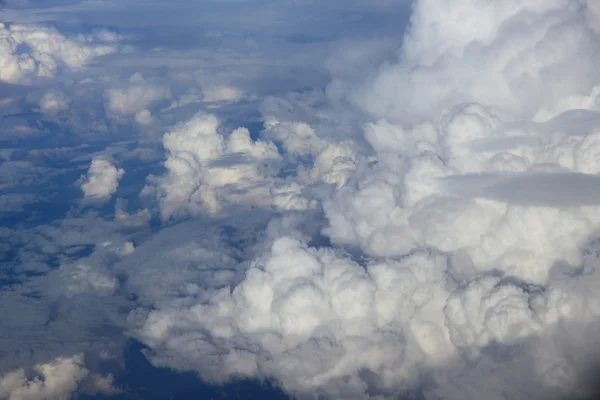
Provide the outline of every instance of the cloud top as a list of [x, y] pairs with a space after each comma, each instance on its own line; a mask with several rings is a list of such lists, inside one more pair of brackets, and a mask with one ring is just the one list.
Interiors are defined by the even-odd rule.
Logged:
[[125, 173], [124, 169], [112, 165], [110, 161], [101, 157], [95, 157], [92, 161], [88, 170], [87, 174], [84, 178], [81, 184], [81, 189], [84, 193], [84, 198], [88, 199], [92, 199], [100, 201], [107, 201], [113, 193], [117, 190], [119, 182]]

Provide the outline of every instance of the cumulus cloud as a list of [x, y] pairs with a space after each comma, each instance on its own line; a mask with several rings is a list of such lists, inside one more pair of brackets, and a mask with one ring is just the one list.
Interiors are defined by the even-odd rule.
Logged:
[[81, 68], [90, 62], [93, 58], [115, 52], [119, 47], [113, 43], [103, 43], [96, 40], [81, 40], [87, 38], [83, 36], [78, 38], [68, 38], [52, 28], [42, 26], [6, 24], [0, 22], [0, 81], [11, 83], [28, 83], [37, 78], [53, 78], [62, 69], [72, 70]]
[[201, 113], [163, 136], [163, 145], [167, 151], [168, 157], [164, 164], [169, 173], [157, 179], [157, 193], [160, 203], [162, 217], [166, 219], [177, 213], [216, 213], [230, 202], [236, 202], [249, 204], [267, 202], [269, 197], [268, 182], [264, 178], [270, 174], [280, 156], [274, 145], [268, 142], [251, 140], [248, 129], [242, 128], [236, 129], [227, 137], [218, 132], [219, 120], [213, 115]]
[[203, 102], [231, 102], [239, 100], [243, 98], [245, 94], [240, 90], [234, 87], [226, 86], [213, 86], [205, 88], [202, 92], [203, 96]]
[[151, 82], [146, 81], [142, 75], [138, 73], [133, 75], [130, 79], [127, 86], [121, 88], [107, 89], [105, 92], [105, 97], [107, 101], [106, 107], [109, 112], [119, 116], [127, 116], [134, 115], [137, 122], [145, 125], [151, 123], [152, 119], [151, 113], [147, 108], [156, 102], [166, 99], [170, 97], [170, 93], [168, 88], [160, 85], [156, 85]]
[[50, 363], [36, 365], [35, 369], [39, 374], [39, 376], [29, 380], [24, 370], [20, 370], [3, 375], [0, 380], [0, 393], [3, 397], [11, 400], [24, 399], [38, 400], [45, 399], [69, 399], [81, 380], [88, 375], [89, 371], [85, 368], [82, 355], [77, 355], [72, 357], [58, 358]]
[[[137, 72], [129, 78], [100, 77], [92, 85], [111, 82], [97, 91], [112, 122], [124, 118], [163, 133], [164, 171], [153, 169], [131, 211], [119, 199], [107, 220], [86, 216], [36, 230], [17, 255], [28, 260], [14, 271], [48, 271], [43, 294], [52, 300], [50, 313], [32, 301], [23, 303], [21, 292], [0, 291], [0, 295], [14, 311], [36, 304], [36, 321], [47, 320], [49, 329], [65, 328], [65, 309], [77, 311], [83, 326], [126, 327], [128, 334], [148, 346], [146, 353], [154, 365], [195, 372], [210, 383], [244, 378], [272, 379], [287, 392], [300, 398], [384, 399], [408, 396], [427, 399], [575, 398], [590, 395], [594, 385], [587, 376], [598, 363], [598, 322], [600, 317], [598, 227], [600, 226], [599, 7], [590, 0], [414, 1], [411, 23], [397, 52], [395, 39], [350, 42], [327, 65], [334, 79], [326, 89], [265, 98], [259, 108], [264, 126], [232, 129], [249, 121], [226, 121], [231, 110], [255, 100], [245, 93], [260, 93], [219, 74], [227, 69], [216, 63], [197, 74], [182, 71], [196, 61], [182, 56], [174, 60], [167, 53], [171, 82]], [[135, 151], [109, 149], [95, 155], [81, 185], [86, 198], [107, 201], [116, 191], [124, 171], [106, 156], [110, 152], [119, 162], [156, 161], [160, 157], [151, 142], [133, 142], [139, 146]], [[17, 28], [4, 26], [13, 82], [56, 73], [61, 68], [45, 70], [35, 49], [42, 46]], [[46, 116], [76, 102], [64, 92], [42, 91], [40, 110], [46, 110]], [[85, 48], [101, 43], [110, 48], [121, 40], [108, 32], [68, 39]], [[24, 390], [40, 383], [23, 372], [11, 377], [10, 390]], [[92, 56], [72, 59], [70, 50], [56, 52], [63, 68], [76, 69]], [[112, 376], [98, 377], [90, 389], [111, 392]], [[30, 161], [6, 161], [0, 167], [30, 169]], [[139, 64], [125, 59], [127, 76], [138, 69]], [[87, 310], [106, 310], [102, 324]], [[49, 267], [43, 257], [59, 257], [59, 267]], [[167, 111], [172, 120], [182, 120], [163, 130]], [[0, 230], [9, 244], [15, 230]], [[0, 182], [12, 188], [14, 172]], [[175, 99], [169, 108], [159, 109], [159, 102]], [[84, 378], [70, 379], [70, 392]], [[317, 40], [318, 37], [294, 37], [290, 41]], [[373, 8], [397, 2], [378, 1]], [[15, 319], [16, 328], [29, 322]]]
[[70, 399], [81, 385], [87, 393], [109, 395], [119, 393], [113, 384], [114, 380], [113, 375], [90, 374], [89, 370], [85, 367], [83, 355], [79, 354], [70, 357], [59, 357], [48, 363], [37, 364], [34, 368], [36, 374], [32, 376], [28, 375], [25, 370], [21, 369], [0, 375], [0, 396], [8, 400], [57, 400]]
[[[418, 1], [414, 3], [410, 29], [405, 35], [399, 63], [385, 63], [364, 87], [354, 89], [349, 97], [376, 117], [384, 117], [394, 121], [423, 121], [460, 102], [477, 101], [509, 113], [514, 117], [533, 117], [544, 108], [554, 109], [566, 96], [590, 94], [599, 80], [595, 67], [599, 46], [593, 1], [560, 0], [523, 2], [517, 1], [504, 2], [500, 5], [473, 0], [457, 5], [450, 1]], [[539, 118], [552, 117], [545, 111]]]
[[[184, 269], [188, 280], [200, 282], [207, 273], [219, 282], [187, 287], [179, 278], [159, 286], [144, 301], [147, 305], [130, 314], [131, 333], [150, 347], [149, 358], [157, 365], [195, 371], [206, 380], [220, 382], [240, 377], [271, 378], [297, 397], [321, 395], [326, 398], [395, 398], [417, 392], [426, 399], [555, 398], [587, 396], [594, 387], [582, 378], [583, 370], [597, 362], [594, 342], [581, 339], [595, 336], [600, 311], [598, 294], [592, 289], [598, 282], [597, 232], [600, 222], [598, 197], [600, 158], [596, 68], [598, 51], [597, 8], [592, 2], [566, 0], [498, 3], [491, 1], [443, 2], [416, 0], [411, 21], [397, 63], [385, 62], [362, 83], [348, 82], [359, 74], [343, 72], [327, 92], [337, 107], [350, 98], [360, 115], [357, 119], [313, 102], [295, 110], [287, 99], [267, 100], [263, 105], [264, 128], [259, 141], [251, 142], [247, 133], [219, 134], [217, 118], [200, 114], [163, 137], [169, 173], [155, 180], [163, 218], [180, 211], [207, 210], [216, 217], [233, 196], [219, 188], [246, 180], [267, 183], [274, 198], [314, 219], [321, 211], [326, 221], [319, 235], [274, 217], [266, 236], [251, 243], [243, 258], [224, 258], [221, 264], [229, 275], [220, 270], [210, 249], [229, 255], [240, 249], [228, 243], [196, 243], [197, 259], [212, 272]], [[255, 159], [278, 158], [281, 166], [274, 174], [247, 168], [247, 175], [231, 171], [234, 150], [232, 142]], [[347, 118], [346, 123], [362, 122], [362, 137], [331, 133], [332, 126]], [[273, 205], [242, 196], [241, 204]], [[141, 276], [135, 287], [150, 294]]]
[[125, 173], [124, 169], [112, 165], [110, 161], [101, 157], [95, 157], [92, 161], [88, 170], [87, 176], [83, 178], [81, 188], [84, 193], [84, 198], [87, 198], [100, 201], [106, 201], [117, 189], [119, 181]]
[[[315, 203], [302, 192], [309, 186], [322, 183], [338, 187], [342, 187], [355, 170], [358, 163], [357, 146], [352, 140], [335, 141], [318, 137], [312, 128], [305, 123], [282, 122], [270, 117], [260, 139], [253, 140], [247, 128], [237, 128], [228, 134], [219, 132], [219, 122], [215, 115], [200, 113], [163, 136], [163, 143], [168, 157], [164, 164], [168, 171], [166, 175], [150, 178], [150, 183], [143, 191], [143, 195], [158, 196], [162, 218], [167, 219], [175, 214], [216, 214], [230, 205], [272, 207], [284, 210], [313, 208]], [[278, 150], [277, 145], [283, 146], [283, 154]], [[281, 171], [287, 166], [294, 170]]]

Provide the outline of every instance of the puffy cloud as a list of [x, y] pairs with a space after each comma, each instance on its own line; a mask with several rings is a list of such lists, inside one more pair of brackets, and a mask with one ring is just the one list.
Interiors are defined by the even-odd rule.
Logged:
[[476, 101], [509, 113], [514, 117], [533, 117], [542, 106], [551, 107], [566, 96], [589, 94], [598, 81], [598, 74], [594, 66], [598, 61], [598, 42], [595, 6], [593, 1], [560, 0], [523, 2], [509, 1], [498, 4], [488, 1], [469, 0], [458, 5], [451, 1], [418, 1], [414, 4], [410, 28], [405, 36], [399, 63], [383, 65], [367, 84], [353, 91], [351, 97], [374, 116], [387, 118], [394, 121], [421, 121], [435, 116], [444, 110], [463, 102]]
[[152, 122], [152, 117], [150, 111], [146, 108], [159, 101], [170, 98], [170, 92], [168, 88], [161, 85], [157, 85], [150, 82], [146, 81], [142, 75], [138, 73], [131, 77], [127, 86], [122, 88], [108, 89], [105, 92], [105, 97], [107, 101], [106, 107], [109, 112], [118, 116], [127, 116], [135, 114], [136, 122], [146, 125]]
[[[402, 255], [417, 247], [431, 247], [449, 252], [466, 252], [480, 271], [498, 268], [505, 272], [540, 284], [545, 282], [555, 260], [561, 259], [576, 265], [579, 261], [579, 248], [596, 229], [598, 204], [594, 192], [597, 185], [594, 175], [598, 167], [595, 147], [586, 144], [592, 142], [600, 126], [586, 114], [579, 114], [587, 120], [565, 118], [561, 124], [556, 123], [499, 129], [497, 117], [476, 104], [454, 110], [447, 115], [436, 132], [426, 124], [413, 129], [391, 128], [386, 122], [369, 126], [367, 138], [379, 148], [383, 136], [390, 144], [386, 148], [400, 154], [380, 154], [377, 164], [371, 166], [363, 178], [337, 192], [324, 206], [331, 224], [327, 232], [338, 243], [358, 245], [372, 255], [383, 256]], [[559, 230], [553, 228], [558, 222], [564, 227]], [[587, 128], [576, 134], [583, 125]]]
[[[322, 181], [339, 187], [343, 186], [355, 170], [359, 160], [358, 147], [353, 140], [344, 140], [340, 141], [320, 137], [311, 126], [303, 122], [282, 122], [272, 117], [266, 117], [266, 128], [262, 135], [281, 145], [285, 151], [285, 157], [298, 165], [296, 173], [303, 184]], [[310, 160], [309, 169], [302, 161], [308, 157]]]
[[114, 377], [110, 375], [104, 375], [96, 373], [92, 373], [85, 367], [83, 354], [78, 354], [71, 357], [59, 357], [50, 362], [38, 364], [33, 369], [38, 373], [32, 377], [22, 369], [0, 375], [0, 396], [8, 400], [69, 400], [77, 390], [81, 389], [87, 393], [92, 394], [112, 395], [120, 392], [114, 385]]
[[125, 172], [124, 170], [113, 165], [112, 165], [110, 161], [101, 157], [97, 157], [92, 160], [86, 177], [84, 177], [81, 188], [84, 193], [84, 198], [88, 198], [93, 200], [104, 201], [108, 200], [113, 193], [117, 190], [118, 184]]
[[140, 124], [143, 125], [148, 125], [152, 124], [155, 120], [155, 119], [150, 111], [146, 109], [141, 110], [135, 113], [135, 121]]
[[29, 380], [24, 370], [19, 370], [5, 374], [0, 377], [0, 395], [4, 398], [11, 400], [31, 400], [54, 399], [59, 400], [71, 398], [72, 393], [76, 390], [78, 385], [90, 372], [85, 368], [82, 355], [76, 355], [72, 357], [64, 357], [58, 358], [49, 363], [36, 365], [35, 369], [40, 375]]
[[262, 204], [268, 201], [269, 193], [269, 182], [265, 182], [265, 177], [271, 174], [276, 162], [280, 157], [276, 148], [272, 143], [251, 140], [248, 129], [238, 128], [225, 137], [217, 131], [219, 123], [215, 116], [200, 113], [185, 123], [180, 125], [163, 137], [163, 144], [168, 153], [168, 157], [164, 164], [169, 173], [157, 180], [162, 218], [166, 219], [174, 214], [184, 212], [193, 214], [218, 212], [228, 203]]
[[[164, 164], [169, 173], [163, 176], [150, 178], [151, 184], [144, 189], [143, 195], [157, 195], [160, 202], [162, 218], [166, 219], [175, 214], [187, 213], [194, 214], [204, 213], [215, 214], [229, 205], [247, 206], [254, 205], [265, 207], [273, 206], [280, 209], [304, 209], [313, 207], [314, 203], [303, 192], [309, 185], [323, 183], [339, 187], [343, 186], [355, 170], [359, 160], [357, 146], [352, 140], [336, 141], [318, 137], [310, 126], [305, 123], [281, 122], [271, 118], [262, 134], [262, 139], [253, 140], [247, 128], [239, 128], [226, 135], [218, 132], [219, 122], [214, 115], [200, 113], [163, 136], [163, 144], [169, 155]], [[281, 174], [281, 166], [293, 168]], [[283, 146], [283, 156], [277, 148], [276, 144]]]
[[114, 52], [118, 50], [118, 46], [113, 43], [108, 44], [97, 40], [82, 40], [86, 37], [68, 38], [51, 28], [41, 26], [23, 25], [9, 25], [0, 23], [0, 81], [11, 83], [27, 83], [36, 78], [53, 78], [60, 69], [72, 70], [81, 68], [94, 58]]
[[[397, 63], [385, 63], [362, 84], [344, 86], [344, 79], [355, 79], [358, 74], [343, 71], [329, 93], [338, 107], [345, 92], [359, 108], [354, 117], [308, 100], [296, 107], [292, 99], [267, 99], [262, 107], [265, 124], [261, 141], [252, 142], [247, 134], [220, 135], [216, 118], [200, 114], [163, 137], [169, 173], [155, 181], [164, 218], [180, 210], [200, 214], [206, 209], [218, 218], [223, 205], [235, 202], [233, 195], [218, 189], [243, 180], [266, 182], [273, 201], [239, 196], [241, 204], [278, 205], [285, 210], [302, 210], [302, 218], [327, 219], [320, 235], [272, 218], [266, 237], [239, 244], [196, 242], [194, 260], [182, 264], [204, 266], [200, 273], [184, 266], [186, 281], [207, 282], [188, 287], [175, 272], [170, 281], [144, 289], [146, 279], [140, 276], [135, 288], [146, 294], [145, 306], [130, 314], [132, 334], [150, 347], [149, 358], [157, 365], [195, 371], [205, 379], [218, 382], [243, 377], [272, 378], [291, 394], [332, 398], [394, 398], [416, 391], [425, 398], [558, 398], [586, 396], [591, 386], [581, 378], [582, 368], [598, 363], [594, 340], [582, 340], [596, 335], [600, 300], [593, 287], [599, 283], [597, 243], [600, 210], [596, 174], [600, 171], [599, 122], [596, 100], [600, 79], [594, 67], [598, 60], [597, 7], [592, 2], [563, 0], [518, 2], [469, 1], [463, 2], [419, 0], [414, 3], [412, 19]], [[252, 168], [247, 176], [220, 169], [234, 152], [247, 152], [257, 160], [278, 156], [282, 167], [270, 175]], [[362, 139], [344, 125], [332, 134], [331, 126], [341, 123], [362, 123]], [[215, 263], [214, 247], [227, 256]], [[188, 244], [180, 246], [178, 254], [191, 254]], [[282, 153], [253, 150], [271, 148], [271, 141]]]
[[[324, 93], [318, 90], [268, 98], [260, 106], [265, 127], [258, 135], [226, 123], [228, 104], [258, 91], [219, 85], [231, 76], [213, 77], [230, 68], [204, 68], [195, 84], [205, 90], [188, 89], [193, 75], [181, 72], [173, 85], [137, 75], [104, 91], [107, 113], [159, 128], [166, 111], [182, 121], [162, 136], [166, 174], [150, 177], [142, 193], [157, 201], [163, 222], [172, 217], [193, 216], [188, 220], [154, 225], [151, 201], [137, 206], [141, 211], [127, 212], [124, 201], [117, 201], [113, 221], [71, 221], [60, 229], [46, 227], [18, 253], [29, 258], [17, 271], [50, 271], [46, 287], [53, 302], [49, 318], [41, 310], [39, 319], [60, 330], [71, 308], [87, 327], [99, 323], [95, 313], [102, 307], [111, 326], [122, 327], [122, 311], [136, 304], [128, 319], [129, 334], [149, 347], [147, 355], [155, 365], [196, 372], [206, 380], [218, 382], [241, 378], [269, 378], [298, 398], [398, 398], [405, 394], [430, 399], [570, 398], [589, 394], [584, 371], [598, 362], [597, 343], [600, 310], [597, 237], [599, 222], [600, 118], [598, 112], [598, 6], [592, 1], [558, 0], [497, 3], [491, 0], [444, 1], [417, 0], [401, 51], [389, 51], [396, 41], [387, 39], [365, 51], [365, 41], [343, 49], [328, 66], [335, 79]], [[87, 197], [110, 198], [124, 172], [100, 156], [94, 158], [82, 189]], [[152, 146], [121, 153], [121, 160], [156, 159]], [[106, 32], [76, 39], [81, 43], [117, 43], [119, 39]], [[41, 255], [63, 256], [59, 267], [51, 270]], [[60, 108], [60, 95], [50, 91], [47, 109]], [[170, 59], [168, 65], [183, 70], [192, 58]], [[111, 377], [100, 377], [95, 387], [110, 392]], [[156, 110], [156, 104], [171, 97], [176, 99], [168, 109]], [[92, 246], [94, 255], [79, 260], [76, 254]], [[216, 105], [219, 117], [196, 111]], [[125, 228], [136, 235], [125, 239], [115, 232]], [[1, 167], [29, 169], [30, 165], [5, 163]], [[4, 300], [23, 296], [2, 291]], [[121, 295], [136, 299], [124, 306]], [[28, 325], [17, 318], [10, 327]], [[15, 232], [0, 231], [8, 239]]]
[[[258, 374], [275, 377], [291, 393], [306, 393], [326, 388], [343, 397], [358, 398], [364, 397], [368, 386], [356, 375], [363, 369], [379, 370], [388, 381], [380, 385], [395, 387], [399, 381], [404, 381], [407, 389], [415, 377], [414, 363], [425, 356], [412, 336], [395, 328], [418, 313], [418, 320], [424, 317], [419, 334], [430, 333], [430, 343], [438, 334], [443, 348], [444, 330], [425, 321], [443, 317], [438, 309], [437, 315], [430, 312], [437, 299], [433, 294], [420, 300], [418, 305], [405, 303], [400, 309], [394, 305], [402, 299], [409, 301], [412, 292], [419, 289], [419, 283], [429, 283], [432, 290], [440, 290], [445, 263], [443, 258], [417, 256], [393, 266], [373, 265], [373, 271], [365, 269], [349, 259], [337, 256], [333, 249], [314, 249], [292, 237], [282, 237], [275, 240], [270, 251], [256, 261], [246, 273], [244, 281], [232, 291], [228, 288], [215, 291], [209, 301], [175, 309], [169, 306], [144, 314], [138, 311], [135, 320], [141, 322], [135, 334], [154, 349], [151, 358], [157, 365], [168, 365], [180, 369], [194, 368], [206, 379], [218, 381], [234, 376], [254, 376]], [[422, 275], [399, 287], [393, 284], [414, 273]], [[434, 359], [442, 357], [435, 344], [426, 344]]]
[[[579, 289], [557, 286], [549, 292], [519, 286], [499, 277], [483, 277], [460, 286], [458, 272], [448, 273], [458, 260], [445, 255], [421, 251], [396, 261], [388, 260], [361, 265], [329, 248], [311, 248], [300, 239], [279, 235], [268, 251], [253, 262], [242, 281], [233, 288], [207, 282], [189, 268], [169, 276], [174, 280], [167, 284], [145, 277], [137, 277], [139, 282], [154, 282], [153, 289], [145, 283], [143, 293], [152, 292], [153, 308], [137, 310], [130, 315], [134, 336], [151, 347], [149, 357], [155, 365], [197, 371], [204, 379], [215, 382], [242, 377], [272, 377], [289, 392], [299, 396], [320, 393], [329, 398], [378, 398], [374, 392], [385, 398], [421, 388], [423, 376], [431, 373], [434, 378], [430, 398], [477, 398], [485, 391], [490, 398], [520, 397], [525, 393], [535, 398], [557, 398], [561, 396], [586, 393], [587, 385], [577, 386], [581, 358], [569, 359], [567, 354], [582, 353], [584, 344], [567, 340], [569, 333], [554, 328], [557, 319], [588, 315], [598, 317], [599, 307], [580, 303], [582, 286], [594, 287], [590, 276], [576, 280]], [[224, 245], [196, 242], [193, 258], [185, 264], [204, 259], [202, 275], [217, 277], [223, 268], [233, 272], [237, 268], [228, 259], [214, 266], [214, 249]], [[181, 257], [189, 253], [187, 242], [175, 252]], [[554, 346], [551, 354], [538, 358], [550, 342]], [[493, 371], [502, 371], [502, 380], [496, 382]], [[504, 346], [497, 354], [491, 353], [495, 345]], [[572, 349], [563, 354], [565, 343], [571, 343]], [[528, 338], [542, 334], [544, 342]], [[596, 302], [599, 297], [588, 294], [587, 299]], [[579, 328], [567, 328], [571, 335]], [[234, 281], [233, 274], [223, 279]], [[184, 265], [179, 261], [168, 265]]]
[[[113, 294], [118, 286], [118, 282], [111, 274], [89, 265], [82, 263], [62, 266], [60, 271], [62, 275], [61, 279], [64, 283], [65, 295], [73, 296], [78, 293], [89, 293], [93, 292], [103, 296], [107, 296]], [[125, 253], [132, 251], [129, 243], [125, 248]]]

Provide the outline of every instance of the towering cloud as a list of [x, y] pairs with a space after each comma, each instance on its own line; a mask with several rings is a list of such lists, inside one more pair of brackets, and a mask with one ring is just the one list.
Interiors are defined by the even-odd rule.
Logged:
[[598, 81], [598, 72], [594, 65], [598, 63], [597, 8], [593, 1], [551, 0], [493, 2], [489, 1], [471, 0], [457, 4], [451, 1], [432, 1], [415, 1], [411, 21], [411, 27], [405, 36], [399, 63], [383, 65], [364, 86], [353, 93], [353, 99], [373, 115], [398, 122], [420, 121], [438, 117], [441, 112], [462, 102], [478, 102], [508, 113], [512, 117], [537, 118], [547, 119], [557, 112], [579, 107], [573, 96], [581, 98], [591, 94]]
[[[600, 361], [600, 254], [598, 237], [600, 219], [600, 8], [597, 0], [414, 0], [410, 24], [399, 49], [388, 51], [395, 41], [370, 39], [346, 47], [327, 64], [334, 78], [327, 88], [265, 99], [260, 107], [263, 126], [260, 132], [234, 127], [228, 118], [254, 106], [257, 82], [246, 86], [249, 75], [230, 73], [229, 68], [251, 68], [247, 60], [202, 67], [204, 72], [193, 73], [198, 55], [187, 49], [179, 59], [170, 51], [165, 60], [142, 57], [112, 62], [126, 72], [75, 81], [90, 84], [82, 91], [69, 92], [70, 84], [47, 84], [46, 79], [84, 67], [94, 58], [118, 50], [119, 38], [107, 32], [69, 38], [50, 28], [0, 24], [0, 81], [13, 84], [43, 83], [26, 99], [56, 123], [76, 119], [73, 110], [86, 89], [93, 89], [104, 104], [81, 121], [105, 125], [106, 138], [126, 120], [149, 133], [142, 140], [122, 143], [94, 158], [80, 184], [86, 201], [106, 202], [116, 193], [125, 172], [113, 159], [137, 175], [135, 156], [150, 164], [162, 146], [164, 171], [148, 176], [140, 202], [119, 200], [106, 221], [101, 209], [51, 225], [24, 234], [25, 227], [0, 231], [7, 243], [24, 243], [14, 257], [31, 261], [13, 269], [48, 271], [31, 290], [0, 292], [11, 299], [14, 311], [27, 300], [56, 331], [64, 332], [61, 317], [72, 316], [86, 330], [85, 343], [100, 331], [123, 330], [147, 346], [146, 356], [156, 365], [194, 372], [207, 381], [221, 383], [240, 378], [270, 379], [297, 398], [354, 399], [420, 398], [429, 399], [551, 399], [587, 397], [595, 390], [592, 374]], [[64, 398], [84, 387], [112, 393], [112, 377], [96, 376], [85, 367], [82, 356], [66, 347], [39, 361], [0, 376], [0, 397], [13, 399]], [[4, 168], [35, 165], [10, 149], [4, 152]], [[218, 73], [227, 64], [227, 77], [205, 85], [198, 75]], [[132, 73], [149, 61], [167, 66], [158, 73]], [[53, 331], [36, 322], [40, 338]], [[16, 108], [21, 102], [15, 97], [4, 102]], [[243, 35], [225, 34], [228, 44]], [[88, 310], [107, 310], [104, 318]], [[396, 2], [376, 1], [372, 8]], [[161, 109], [158, 104], [170, 100], [173, 105]], [[86, 149], [63, 150], [81, 155]]]
[[[320, 394], [328, 398], [393, 398], [418, 391], [427, 399], [571, 398], [590, 394], [590, 381], [583, 378], [595, 362], [600, 304], [596, 234], [599, 226], [600, 119], [598, 115], [598, 7], [593, 1], [551, 0], [498, 2], [490, 0], [449, 1], [417, 0], [397, 63], [384, 63], [362, 83], [344, 81], [344, 75], [331, 85], [337, 100], [350, 99], [368, 118], [361, 138], [323, 133], [346, 114], [332, 116], [330, 108], [303, 121], [265, 114], [264, 138], [280, 145], [281, 155], [269, 142], [249, 141], [247, 131], [236, 131], [227, 138], [217, 132], [217, 119], [201, 114], [163, 137], [169, 173], [157, 180], [163, 217], [181, 210], [216, 213], [239, 194], [218, 189], [240, 181], [274, 187], [283, 176], [258, 170], [259, 160], [280, 159], [297, 167], [285, 176], [327, 221], [320, 237], [304, 225], [279, 216], [271, 220], [265, 237], [251, 239], [242, 253], [254, 261], [222, 259], [226, 271], [245, 271], [244, 276], [222, 271], [209, 250], [220, 246], [224, 255], [241, 250], [232, 244], [197, 244], [195, 260], [206, 266], [196, 277], [212, 272], [219, 283], [190, 287], [175, 279], [172, 290], [139, 289], [160, 294], [130, 316], [133, 335], [151, 347], [150, 359], [158, 365], [197, 371], [203, 378], [217, 382], [240, 377], [271, 378], [298, 397]], [[252, 163], [233, 169], [228, 157], [252, 157]]]

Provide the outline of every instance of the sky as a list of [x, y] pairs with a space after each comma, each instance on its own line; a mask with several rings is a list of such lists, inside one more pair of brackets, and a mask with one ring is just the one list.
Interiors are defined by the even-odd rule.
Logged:
[[0, 9], [0, 400], [248, 399], [353, 400], [591, 399], [599, 395], [600, 347], [600, 129], [600, 3], [594, 0], [174, 0], [3, 0]]

